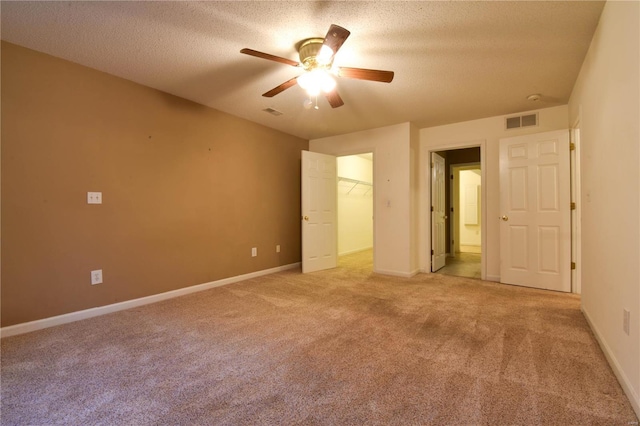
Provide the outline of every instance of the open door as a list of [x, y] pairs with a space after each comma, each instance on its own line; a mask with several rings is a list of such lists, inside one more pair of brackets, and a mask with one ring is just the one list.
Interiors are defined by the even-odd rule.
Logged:
[[432, 256], [431, 269], [433, 273], [445, 266], [446, 258], [446, 235], [445, 222], [446, 218], [445, 195], [445, 159], [435, 152], [431, 154], [432, 156], [431, 181], [432, 215], [431, 219], [432, 227], [432, 248], [431, 252]]
[[500, 225], [500, 282], [566, 292], [571, 292], [570, 270], [571, 254], [569, 140], [569, 131], [555, 131], [500, 140], [500, 204], [501, 210]]
[[302, 151], [301, 189], [302, 215], [302, 272], [305, 273], [337, 267], [337, 208], [336, 204], [337, 196], [337, 182], [336, 157], [324, 154], [306, 151]]

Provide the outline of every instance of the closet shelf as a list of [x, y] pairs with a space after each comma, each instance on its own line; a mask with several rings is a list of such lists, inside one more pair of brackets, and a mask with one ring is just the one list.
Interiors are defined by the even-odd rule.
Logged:
[[350, 183], [354, 185], [348, 190], [347, 195], [351, 193], [351, 192], [356, 186], [361, 185], [367, 186], [370, 188], [363, 194], [365, 195], [370, 191], [372, 187], [372, 183], [364, 181], [349, 178], [343, 177], [338, 177], [338, 180]]

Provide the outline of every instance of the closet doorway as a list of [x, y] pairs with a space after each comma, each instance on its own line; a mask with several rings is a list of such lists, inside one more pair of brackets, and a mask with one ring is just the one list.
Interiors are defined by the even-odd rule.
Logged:
[[337, 157], [337, 178], [338, 182], [337, 199], [337, 214], [338, 248], [339, 264], [343, 266], [373, 269], [373, 152], [361, 154]]
[[482, 230], [481, 203], [482, 181], [480, 157], [480, 147], [437, 152], [445, 159], [449, 183], [445, 189], [445, 204], [448, 214], [446, 219], [447, 253], [445, 266], [437, 271], [442, 274], [481, 279], [482, 243]]

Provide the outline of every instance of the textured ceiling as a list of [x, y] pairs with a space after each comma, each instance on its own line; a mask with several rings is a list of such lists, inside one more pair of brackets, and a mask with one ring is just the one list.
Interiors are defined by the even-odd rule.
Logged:
[[[566, 104], [602, 10], [603, 2], [580, 1], [558, 2], [468, 2], [464, 1], [442, 2], [295, 2], [273, 1], [251, 2], [1, 2], [1, 35], [4, 40], [110, 73], [294, 135], [309, 139], [412, 121], [419, 128]], [[334, 60], [336, 65], [395, 71], [395, 78], [391, 84], [339, 78], [337, 87], [346, 105], [333, 110], [324, 98], [318, 98], [319, 109], [304, 109], [305, 92], [297, 85], [270, 99], [260, 94], [303, 72], [299, 69], [238, 53], [246, 47], [299, 61], [295, 46], [301, 39], [324, 36], [332, 22], [352, 32]], [[535, 104], [525, 98], [533, 92], [544, 95]], [[269, 106], [284, 114], [277, 117], [261, 111]]]

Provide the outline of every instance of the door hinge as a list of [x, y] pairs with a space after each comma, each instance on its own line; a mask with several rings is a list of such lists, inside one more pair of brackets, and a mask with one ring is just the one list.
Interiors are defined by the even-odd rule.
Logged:
[[434, 168], [434, 164], [435, 163], [431, 162], [431, 168]]
[[571, 270], [575, 270], [576, 268], [576, 264], [575, 262], [571, 262]]
[[570, 151], [574, 151], [576, 148], [575, 143], [570, 143], [569, 145]]
[[431, 206], [431, 212], [434, 212], [434, 206]]
[[454, 179], [454, 175], [450, 175], [450, 179], [453, 180]]
[[575, 210], [576, 208], [576, 204], [575, 202], [571, 202], [570, 204], [570, 208], [571, 210]]
[[432, 257], [434, 255], [434, 251], [432, 248], [431, 253]]

